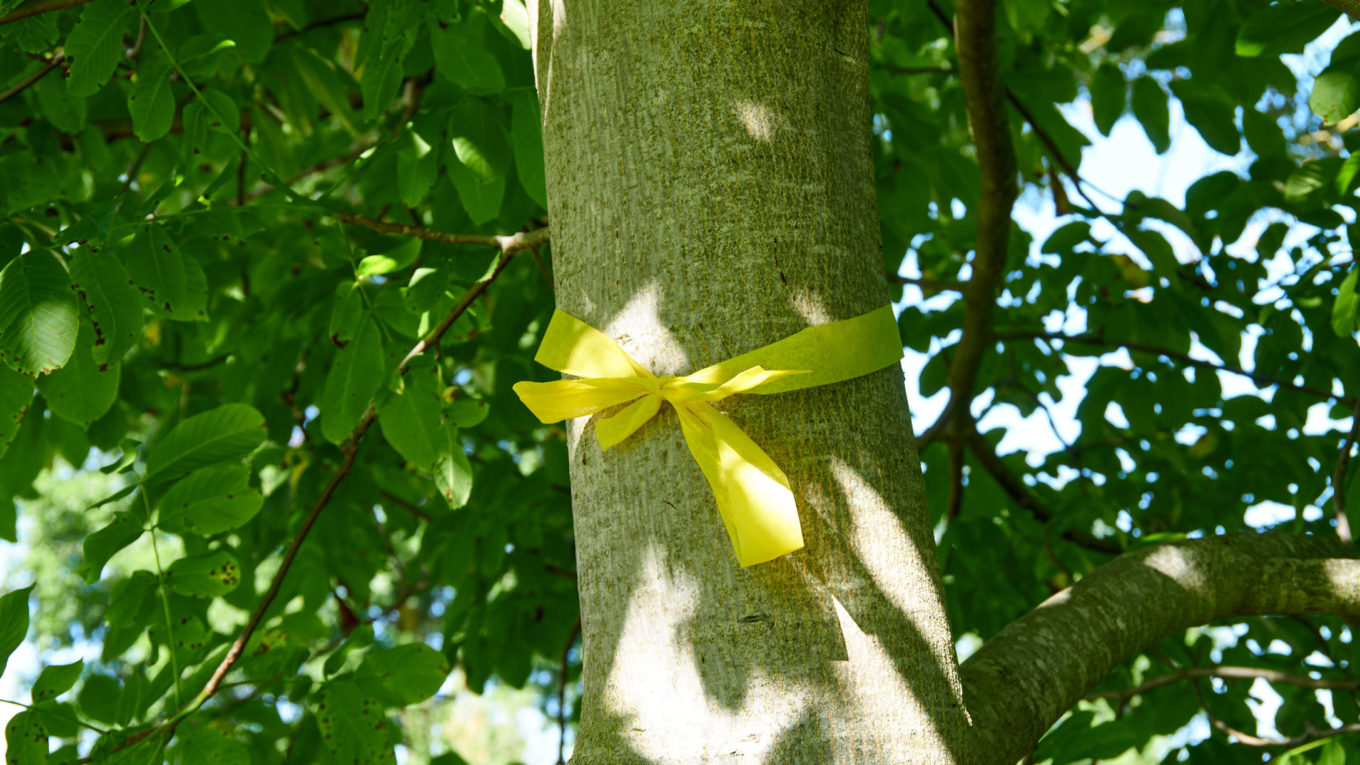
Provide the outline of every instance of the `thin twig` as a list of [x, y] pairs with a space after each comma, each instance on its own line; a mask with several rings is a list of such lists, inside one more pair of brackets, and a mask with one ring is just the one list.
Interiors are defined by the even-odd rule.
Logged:
[[1360, 723], [1354, 723], [1330, 729], [1320, 730], [1310, 725], [1308, 732], [1293, 737], [1283, 738], [1265, 738], [1246, 733], [1231, 726], [1214, 716], [1205, 703], [1197, 682], [1192, 681], [1190, 685], [1208, 720], [1215, 729], [1237, 740], [1240, 744], [1257, 747], [1292, 747], [1318, 740], [1351, 733], [1360, 732]]
[[[967, 438], [965, 443], [983, 467], [992, 475], [1001, 489], [1019, 505], [1030, 512], [1038, 520], [1045, 523], [1053, 521], [1056, 516], [1053, 510], [1036, 497], [1019, 477], [1015, 475], [981, 434], [974, 431]], [[1081, 547], [1105, 554], [1119, 554], [1124, 550], [1114, 539], [1100, 538], [1076, 529], [1066, 529], [1061, 532], [1062, 537]]]
[[1352, 427], [1342, 446], [1332, 480], [1334, 516], [1336, 520], [1336, 532], [1342, 541], [1348, 544], [1354, 542], [1347, 514], [1344, 493], [1347, 472], [1352, 450], [1360, 433], [1360, 397], [1358, 397], [1352, 414]]
[[17, 95], [40, 80], [49, 73], [61, 65], [65, 58], [64, 53], [58, 52], [53, 58], [33, 73], [29, 75], [15, 85], [0, 94], [0, 104]]
[[[192, 701], [173, 716], [155, 726], [128, 738], [118, 749], [127, 748], [151, 736], [163, 733], [166, 739], [173, 735], [176, 726], [210, 699], [221, 686], [226, 675], [242, 656], [245, 648], [264, 619], [265, 614], [277, 597], [283, 582], [316, 520], [330, 500], [341, 481], [351, 472], [357, 455], [359, 443], [377, 418], [376, 408], [370, 403], [358, 422], [340, 447], [344, 457], [301, 524], [260, 602], [204, 687]], [[456, 306], [405, 355], [398, 367], [399, 374], [404, 374], [412, 359], [437, 344], [445, 333], [499, 275], [516, 255], [547, 240], [547, 228], [496, 239], [500, 254], [494, 267], [487, 275], [473, 284]]]
[[943, 292], [947, 291], [954, 292], [963, 292], [965, 288], [964, 283], [920, 277], [909, 277], [897, 275], [887, 275], [888, 281], [905, 286], [916, 286], [925, 291]]
[[1360, 689], [1360, 679], [1342, 679], [1314, 678], [1267, 668], [1223, 665], [1208, 665], [1183, 668], [1154, 678], [1136, 686], [1120, 690], [1096, 692], [1087, 696], [1091, 699], [1102, 698], [1118, 700], [1121, 705], [1129, 698], [1146, 693], [1152, 690], [1184, 680], [1202, 678], [1243, 679], [1251, 680], [1263, 679], [1270, 683], [1291, 685], [1313, 689]]

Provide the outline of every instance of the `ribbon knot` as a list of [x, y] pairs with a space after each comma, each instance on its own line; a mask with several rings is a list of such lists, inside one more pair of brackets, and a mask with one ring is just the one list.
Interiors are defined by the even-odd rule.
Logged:
[[774, 343], [684, 376], [657, 376], [636, 362], [609, 337], [560, 310], [555, 311], [535, 358], [542, 365], [579, 378], [542, 383], [520, 382], [512, 387], [524, 403], [543, 423], [552, 423], [625, 405], [621, 410], [596, 421], [595, 433], [604, 451], [627, 439], [659, 412], [662, 402], [668, 402], [676, 411], [686, 443], [710, 485], [740, 564], [748, 567], [802, 548], [803, 541], [792, 489], [783, 471], [729, 418], [711, 405], [737, 393], [769, 394], [828, 384], [858, 377], [896, 363], [903, 356], [896, 324], [890, 305], [852, 319], [810, 327]]

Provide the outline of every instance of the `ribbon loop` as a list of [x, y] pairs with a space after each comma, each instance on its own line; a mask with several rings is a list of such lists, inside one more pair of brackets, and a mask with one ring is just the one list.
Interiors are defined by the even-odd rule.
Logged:
[[621, 443], [657, 414], [663, 401], [675, 408], [686, 443], [709, 484], [741, 566], [763, 563], [804, 546], [792, 488], [780, 467], [733, 422], [710, 404], [738, 393], [766, 394], [813, 387], [855, 378], [889, 366], [903, 357], [891, 305], [854, 318], [810, 327], [774, 343], [682, 377], [656, 376], [636, 362], [608, 336], [560, 310], [555, 311], [535, 359], [549, 368], [582, 378], [542, 383], [520, 382], [512, 387], [524, 403], [544, 424], [592, 414], [626, 404], [621, 410], [596, 421], [596, 436], [604, 450]]

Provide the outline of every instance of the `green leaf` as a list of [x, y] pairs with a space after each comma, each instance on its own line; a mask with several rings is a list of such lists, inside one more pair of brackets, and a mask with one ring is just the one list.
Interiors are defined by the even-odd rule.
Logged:
[[81, 298], [95, 334], [92, 357], [96, 363], [117, 362], [141, 339], [144, 319], [144, 309], [128, 273], [120, 261], [106, 250], [100, 255], [82, 246], [76, 253], [70, 264], [70, 275]]
[[369, 255], [360, 260], [355, 272], [356, 278], [360, 279], [387, 274], [399, 268], [399, 263], [394, 259], [386, 255]]
[[49, 762], [49, 746], [48, 737], [40, 722], [38, 713], [33, 710], [26, 710], [12, 717], [5, 727], [6, 765], [35, 765]]
[[1164, 153], [1170, 146], [1169, 124], [1170, 119], [1167, 95], [1158, 82], [1150, 77], [1145, 76], [1134, 79], [1132, 87], [1132, 108], [1144, 131], [1158, 154]]
[[33, 585], [8, 593], [0, 598], [0, 676], [3, 676], [8, 659], [23, 641], [29, 626], [29, 608], [28, 601]]
[[457, 162], [449, 162], [446, 167], [448, 176], [464, 209], [475, 224], [480, 225], [496, 218], [499, 214], [506, 190], [506, 180], [504, 175], [497, 175], [489, 181], [482, 180], [469, 168]]
[[442, 77], [470, 91], [481, 93], [497, 92], [505, 88], [505, 79], [499, 63], [477, 33], [464, 24], [452, 24], [442, 28], [438, 25], [431, 25], [430, 38], [437, 73]]
[[17, 434], [34, 397], [34, 384], [32, 380], [4, 365], [0, 365], [0, 458], [7, 451]]
[[512, 106], [511, 135], [516, 171], [521, 185], [529, 196], [542, 207], [547, 207], [546, 186], [540, 116], [537, 95], [531, 90], [525, 90], [517, 96]]
[[0, 353], [11, 368], [30, 377], [48, 373], [66, 364], [74, 351], [79, 323], [76, 298], [67, 272], [51, 253], [43, 250], [31, 250], [9, 262], [0, 273]]
[[155, 315], [179, 321], [206, 320], [207, 282], [205, 274], [195, 259], [183, 255], [175, 244], [158, 224], [146, 224], [138, 231], [126, 255], [127, 267], [133, 281], [144, 297]]
[[1360, 322], [1360, 284], [1357, 280], [1360, 275], [1360, 265], [1352, 265], [1351, 271], [1341, 283], [1331, 316], [1331, 325], [1335, 333], [1341, 337], [1347, 337], [1356, 332], [1358, 322]]
[[34, 85], [33, 89], [43, 113], [51, 124], [63, 132], [78, 133], [85, 128], [87, 113], [87, 98], [71, 95], [62, 81], [54, 76], [45, 77]]
[[444, 436], [439, 443], [439, 450], [433, 472], [436, 486], [440, 494], [447, 502], [452, 510], [465, 506], [470, 496], [472, 484], [472, 472], [470, 464], [464, 451], [456, 427], [449, 425], [444, 428]]
[[451, 113], [448, 130], [450, 140], [457, 162], [471, 171], [476, 179], [485, 184], [503, 177], [510, 164], [512, 152], [504, 131], [496, 116], [487, 104], [478, 99], [465, 99]]
[[234, 50], [245, 61], [255, 63], [262, 61], [268, 52], [273, 41], [273, 29], [263, 0], [195, 0], [194, 7], [204, 28], [235, 42]]
[[215, 725], [205, 724], [196, 727], [186, 735], [181, 734], [178, 752], [183, 763], [210, 763], [214, 765], [249, 765], [251, 761], [250, 751], [226, 730]]
[[365, 692], [388, 706], [405, 706], [418, 703], [433, 696], [442, 685], [449, 672], [448, 660], [441, 654], [423, 643], [412, 643], [385, 650], [376, 650], [367, 654], [355, 677]]
[[92, 674], [84, 680], [81, 690], [77, 697], [77, 702], [80, 709], [86, 716], [100, 722], [112, 724], [117, 722], [117, 703], [120, 692], [120, 685], [115, 678], [102, 674]]
[[70, 94], [76, 96], [90, 96], [97, 92], [110, 78], [123, 55], [122, 40], [125, 23], [135, 10], [123, 0], [98, 0], [84, 6], [79, 20], [68, 35], [64, 49], [65, 55], [71, 62], [67, 88]]
[[318, 101], [337, 118], [341, 121], [347, 130], [354, 130], [354, 113], [349, 103], [348, 90], [345, 80], [332, 62], [322, 59], [310, 48], [298, 48], [291, 51], [288, 57], [299, 76], [302, 85], [307, 89], [309, 97], [314, 98], [313, 105]]
[[1360, 71], [1357, 71], [1357, 61], [1351, 60], [1340, 66], [1331, 66], [1316, 77], [1313, 90], [1308, 100], [1309, 107], [1327, 124], [1334, 124], [1339, 122], [1360, 109]]
[[266, 434], [266, 424], [262, 415], [253, 407], [243, 404], [227, 404], [188, 418], [151, 446], [146, 457], [148, 483], [163, 482], [199, 468], [238, 459], [248, 454], [264, 441]]
[[70, 689], [79, 677], [84, 665], [82, 660], [78, 660], [72, 663], [57, 665], [49, 665], [42, 670], [31, 689], [31, 697], [34, 704], [55, 698]]
[[182, 558], [171, 564], [165, 572], [165, 584], [173, 593], [192, 597], [217, 597], [226, 594], [236, 588], [240, 581], [241, 571], [236, 559], [223, 549], [210, 553]]
[[377, 701], [368, 697], [354, 681], [338, 680], [327, 684], [319, 696], [315, 713], [325, 747], [329, 756], [329, 762], [351, 765], [386, 765], [396, 762], [394, 749], [387, 742], [386, 728], [388, 723], [381, 707]]
[[321, 401], [322, 416], [321, 425], [322, 434], [333, 443], [342, 443], [357, 424], [382, 384], [384, 364], [382, 339], [373, 318], [365, 318], [353, 339], [337, 352], [327, 375]]
[[244, 465], [220, 465], [198, 469], [174, 483], [159, 500], [158, 524], [166, 530], [180, 534], [212, 535], [241, 526], [255, 516], [263, 505], [263, 494], [249, 487], [250, 470]]
[[166, 135], [172, 126], [175, 109], [175, 97], [173, 92], [170, 66], [162, 60], [148, 57], [149, 61], [138, 66], [133, 85], [128, 95], [128, 110], [132, 117], [133, 131], [141, 141], [148, 143]]
[[490, 411], [488, 404], [483, 399], [462, 395], [445, 408], [445, 414], [451, 423], [460, 428], [468, 428], [476, 426], [485, 420]]
[[349, 343], [365, 318], [362, 288], [357, 282], [342, 282], [337, 288], [337, 294], [333, 305], [329, 328], [329, 336], [332, 342], [338, 345], [343, 345]]
[[401, 456], [421, 470], [431, 470], [440, 453], [441, 442], [448, 440], [441, 423], [439, 398], [430, 377], [434, 370], [418, 371], [414, 369], [407, 373], [405, 389], [387, 398], [379, 410], [379, 423], [384, 437]]
[[87, 584], [92, 584], [101, 578], [104, 566], [117, 553], [139, 539], [144, 532], [143, 522], [131, 512], [117, 512], [107, 525], [86, 537], [83, 543], [84, 560], [77, 570]]
[[117, 399], [122, 366], [117, 363], [96, 363], [93, 357], [95, 334], [90, 323], [80, 323], [76, 347], [66, 366], [38, 379], [37, 385], [52, 413], [83, 428], [104, 415]]
[[1127, 87], [1123, 74], [1117, 65], [1107, 62], [1098, 67], [1092, 77], [1090, 88], [1091, 103], [1094, 121], [1101, 134], [1108, 136], [1114, 125], [1122, 115], [1128, 101]]
[[1304, 47], [1326, 31], [1339, 18], [1340, 12], [1318, 0], [1304, 0], [1298, 3], [1291, 0], [1279, 0], [1249, 16], [1239, 31], [1235, 46], [1236, 54], [1243, 57], [1274, 56], [1283, 53], [1301, 53]]
[[1235, 123], [1234, 105], [1219, 91], [1192, 84], [1184, 80], [1174, 80], [1171, 85], [1173, 93], [1181, 101], [1187, 121], [1194, 126], [1210, 147], [1223, 154], [1234, 155], [1239, 151], [1242, 139]]
[[425, 198], [437, 177], [441, 155], [439, 142], [430, 145], [421, 135], [417, 129], [402, 134], [402, 144], [397, 157], [397, 174], [398, 188], [403, 204], [413, 207], [419, 205]]
[[512, 33], [523, 49], [529, 50], [531, 46], [530, 30], [527, 10], [523, 0], [503, 0], [501, 12], [499, 18], [508, 30]]

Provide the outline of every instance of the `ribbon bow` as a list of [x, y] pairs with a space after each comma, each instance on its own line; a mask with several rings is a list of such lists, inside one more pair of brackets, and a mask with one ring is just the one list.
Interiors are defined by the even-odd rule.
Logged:
[[658, 412], [664, 400], [675, 408], [686, 442], [710, 485], [740, 564], [750, 567], [804, 547], [793, 491], [783, 471], [730, 419], [709, 404], [737, 393], [778, 393], [853, 379], [894, 364], [902, 358], [901, 344], [891, 305], [854, 318], [810, 327], [781, 340], [685, 376], [656, 376], [636, 362], [608, 336], [560, 310], [555, 311], [535, 358], [540, 365], [580, 378], [543, 383], [519, 382], [512, 387], [526, 405], [543, 423], [552, 423], [627, 404], [623, 409], [596, 422], [596, 436], [605, 451], [626, 439]]

